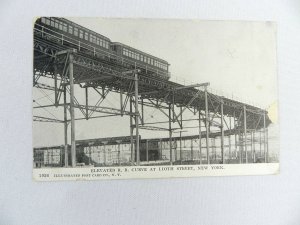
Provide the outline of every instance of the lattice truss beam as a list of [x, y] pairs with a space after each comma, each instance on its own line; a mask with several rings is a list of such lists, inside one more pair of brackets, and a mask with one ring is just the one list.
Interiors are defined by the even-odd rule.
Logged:
[[[114, 115], [127, 115], [131, 114], [126, 109], [129, 99], [134, 93], [133, 89], [134, 83], [133, 73], [129, 72], [125, 72], [124, 68], [114, 67], [105, 61], [95, 60], [80, 55], [73, 52], [74, 58], [74, 83], [85, 89], [86, 100], [85, 103], [79, 103], [78, 99], [74, 97], [75, 107], [82, 113], [83, 117], [77, 119], [89, 119], [96, 112]], [[138, 77], [139, 81], [139, 95], [141, 100], [138, 102], [142, 109], [142, 114], [139, 115], [141, 123], [144, 126], [143, 115], [145, 106], [157, 108], [163, 115], [169, 116], [165, 109], [171, 106], [172, 122], [177, 123], [182, 130], [182, 116], [184, 112], [189, 111], [194, 113], [195, 116], [198, 110], [204, 123], [208, 122], [210, 126], [220, 127], [221, 123], [218, 119], [221, 113], [221, 103], [223, 106], [223, 114], [233, 118], [242, 111], [244, 104], [231, 100], [225, 99], [209, 93], [207, 93], [208, 98], [209, 118], [204, 119], [205, 115], [204, 111], [205, 105], [205, 91], [194, 87], [184, 87], [181, 85], [170, 82], [154, 80], [154, 78], [143, 76], [141, 73]], [[34, 48], [35, 48], [34, 73], [33, 81], [34, 87], [45, 90], [54, 91], [54, 106], [64, 106], [61, 102], [61, 97], [64, 92], [64, 86], [69, 94], [68, 60], [69, 51], [62, 51], [57, 54], [60, 49], [43, 42], [35, 41]], [[263, 126], [261, 118], [265, 112], [255, 107], [247, 105], [247, 123], [249, 128], [256, 129]], [[116, 108], [100, 106], [110, 92], [115, 92], [120, 94], [120, 107]], [[89, 89], [99, 94], [99, 101], [94, 105], [89, 105], [88, 102]], [[39, 81], [42, 76], [54, 79], [54, 85], [45, 84]], [[51, 105], [37, 106], [34, 108], [51, 107]], [[224, 120], [227, 129], [229, 129], [228, 123]], [[242, 119], [243, 115], [236, 118]], [[252, 123], [257, 119], [258, 123]], [[267, 123], [271, 122], [267, 118]]]

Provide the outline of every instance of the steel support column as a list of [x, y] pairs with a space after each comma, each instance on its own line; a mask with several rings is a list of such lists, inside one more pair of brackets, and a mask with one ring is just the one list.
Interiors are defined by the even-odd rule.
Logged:
[[146, 143], [146, 161], [149, 162], [149, 141], [147, 138]]
[[206, 150], [207, 160], [207, 164], [210, 164], [209, 153], [209, 120], [208, 116], [209, 118], [208, 109], [208, 98], [207, 89], [205, 86], [205, 118], [206, 134]]
[[104, 143], [103, 150], [104, 156], [103, 154], [104, 166], [106, 166], [106, 143]]
[[228, 136], [228, 143], [229, 157], [229, 163], [230, 163], [232, 159], [231, 144], [231, 138], [232, 130], [232, 126], [231, 122], [232, 124], [231, 116], [229, 116], [229, 126], [230, 132]]
[[135, 157], [134, 151], [133, 136], [133, 113], [132, 106], [133, 102], [132, 100], [132, 96], [130, 96], [130, 144], [131, 160], [131, 164], [134, 165]]
[[57, 83], [57, 66], [58, 65], [54, 64], [54, 92], [55, 98], [54, 96], [55, 100], [55, 107], [58, 107], [58, 98]]
[[243, 162], [243, 157], [244, 159], [243, 154], [243, 148], [244, 144], [243, 143], [242, 132], [240, 129], [238, 135], [238, 140], [239, 152], [240, 158], [239, 163], [242, 164]]
[[192, 162], [194, 158], [193, 151], [193, 139], [191, 139], [191, 160]]
[[268, 132], [268, 128], [266, 128], [266, 140], [267, 154], [267, 163], [269, 163], [269, 142], [268, 141], [269, 137]]
[[180, 164], [182, 164], [182, 131], [180, 131]]
[[267, 137], [266, 136], [266, 114], [264, 111], [263, 118], [263, 122], [264, 128], [263, 126], [264, 134], [263, 138], [264, 142], [264, 162], [267, 163], [268, 163], [268, 157], [267, 153], [268, 154], [267, 150], [266, 141]]
[[246, 106], [243, 107], [244, 111], [244, 142], [245, 154], [245, 158], [247, 164], [248, 162], [248, 158], [247, 143], [247, 119]]
[[162, 140], [160, 138], [160, 160], [162, 160]]
[[135, 80], [134, 78], [135, 84], [135, 120], [136, 138], [136, 160], [138, 167], [140, 164], [140, 155], [139, 138], [139, 118], [138, 101], [138, 75], [139, 74], [135, 73]]
[[73, 68], [73, 56], [71, 53], [69, 56], [69, 74], [70, 92], [70, 108], [71, 126], [71, 157], [72, 167], [76, 167], [76, 153], [75, 134], [75, 121], [74, 102], [74, 87]]
[[120, 106], [121, 116], [123, 116], [123, 91], [121, 87], [120, 89]]
[[89, 165], [91, 165], [91, 145], [89, 145]]
[[253, 133], [251, 130], [250, 135], [250, 142], [251, 154], [251, 158], [253, 161], [254, 163], [253, 157], [254, 159], [253, 154]]
[[262, 158], [262, 141], [261, 128], [259, 131], [259, 139], [260, 153], [260, 158]]
[[255, 136], [255, 130], [253, 133], [253, 161], [255, 164], [256, 160], [256, 150], [255, 143], [256, 145]]
[[68, 130], [68, 124], [67, 119], [68, 121], [67, 114], [67, 100], [66, 85], [64, 84], [63, 92], [64, 96], [64, 151], [65, 155], [64, 157], [65, 163], [65, 167], [68, 167], [68, 134], [67, 136]]
[[173, 139], [174, 147], [174, 153], [175, 163], [177, 160], [177, 142], [175, 138]]
[[88, 120], [88, 112], [89, 114], [88, 107], [88, 87], [85, 87], [85, 94], [86, 100], [85, 98], [86, 102], [85, 100], [86, 106], [86, 113], [85, 111], [86, 116], [86, 120]]
[[200, 107], [198, 112], [199, 126], [199, 164], [202, 164], [202, 153], [201, 138], [201, 120]]
[[170, 158], [170, 165], [173, 165], [173, 161], [172, 156], [173, 158], [172, 151], [172, 132], [171, 121], [172, 117], [171, 112], [171, 104], [169, 104], [169, 142]]
[[223, 108], [223, 103], [221, 103], [221, 150], [222, 160], [222, 164], [226, 163], [225, 162], [225, 158], [224, 143], [224, 123], [223, 119], [224, 121]]
[[121, 163], [121, 152], [120, 148], [120, 146], [121, 148], [120, 143], [118, 143], [118, 164], [120, 167]]

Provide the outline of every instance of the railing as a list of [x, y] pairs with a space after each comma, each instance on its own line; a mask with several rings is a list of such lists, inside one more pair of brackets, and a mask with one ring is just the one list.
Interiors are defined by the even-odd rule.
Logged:
[[67, 42], [76, 46], [79, 51], [80, 51], [84, 49], [89, 51], [95, 56], [96, 56], [98, 52], [100, 55], [108, 57], [109, 59], [113, 59], [118, 60], [123, 63], [133, 65], [136, 67], [142, 68], [148, 71], [154, 72], [157, 75], [163, 78], [167, 78], [169, 79], [171, 77], [169, 72], [164, 72], [158, 71], [158, 69], [150, 65], [145, 66], [145, 65], [133, 60], [131, 60], [105, 50], [101, 49], [89, 44], [82, 42], [71, 37], [58, 32], [41, 25], [37, 24], [35, 25], [39, 28], [34, 28], [34, 32], [41, 33], [42, 38], [48, 37], [52, 37], [56, 39], [61, 42], [62, 46], [65, 42]]

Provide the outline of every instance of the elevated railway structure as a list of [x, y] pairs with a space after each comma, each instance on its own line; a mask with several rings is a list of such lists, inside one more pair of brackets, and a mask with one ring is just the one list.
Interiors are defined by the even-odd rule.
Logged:
[[[55, 92], [50, 104], [42, 105], [34, 98], [33, 120], [37, 122], [50, 122], [63, 124], [65, 137], [64, 152], [68, 152], [70, 147], [70, 154], [64, 154], [62, 165], [76, 167], [76, 155], [78, 151], [77, 147], [81, 142], [76, 141], [75, 126], [77, 120], [99, 119], [108, 117], [121, 116], [130, 118], [130, 132], [129, 136], [130, 152], [129, 160], [131, 165], [140, 165], [141, 161], [149, 161], [149, 156], [145, 158], [141, 157], [141, 150], [140, 129], [168, 132], [167, 138], [158, 139], [168, 144], [168, 157], [165, 157], [171, 165], [183, 160], [175, 151], [174, 144], [178, 139], [176, 133], [180, 133], [181, 139], [198, 140], [192, 146], [191, 160], [201, 164], [217, 163], [211, 157], [215, 148], [220, 150], [220, 163], [229, 163], [234, 154], [238, 163], [245, 163], [256, 162], [258, 148], [260, 161], [268, 162], [268, 134], [267, 127], [271, 123], [266, 110], [221, 96], [210, 93], [207, 88], [210, 83], [184, 85], [152, 76], [137, 68], [131, 68], [116, 60], [114, 55], [105, 53], [95, 55], [93, 48], [84, 48], [71, 40], [66, 40], [63, 34], [55, 32], [48, 32], [41, 27], [34, 27], [34, 56], [33, 87]], [[63, 109], [63, 118], [59, 119], [37, 114], [35, 109], [50, 109], [59, 107]], [[165, 120], [150, 123], [145, 120], [145, 112], [156, 109]], [[109, 94], [119, 95], [119, 107], [109, 107], [102, 105]], [[79, 103], [75, 89], [75, 84], [85, 90], [84, 103]], [[90, 104], [90, 91], [96, 92], [100, 100], [94, 105]], [[198, 129], [197, 135], [183, 137], [181, 133], [188, 129]], [[71, 125], [71, 144], [68, 144], [68, 125]], [[190, 127], [185, 124], [190, 121], [197, 122], [197, 126]], [[103, 140], [92, 144], [105, 145], [107, 141]], [[43, 83], [41, 78], [50, 78], [51, 82]], [[192, 114], [194, 118], [186, 117], [187, 113]], [[215, 144], [217, 138], [221, 143], [217, 146]], [[35, 150], [44, 150], [36, 148]]]

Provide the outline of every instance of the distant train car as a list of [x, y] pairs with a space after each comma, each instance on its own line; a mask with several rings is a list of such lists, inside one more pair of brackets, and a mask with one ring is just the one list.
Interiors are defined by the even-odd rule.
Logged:
[[128, 46], [121, 43], [116, 42], [112, 42], [111, 45], [111, 50], [116, 54], [122, 57], [122, 59], [125, 59], [125, 62], [128, 63], [134, 68], [142, 69], [146, 74], [152, 74], [161, 78], [162, 79], [167, 80], [170, 78], [169, 71], [168, 72], [169, 63], [166, 61], [151, 55]]
[[78, 51], [97, 57], [103, 58], [107, 60], [116, 62], [129, 68], [134, 68], [141, 69], [145, 73], [160, 79], [167, 80], [170, 78], [169, 69], [169, 65], [167, 61], [161, 59], [125, 45], [117, 42], [113, 42], [108, 38], [64, 18], [52, 17], [40, 17], [35, 24], [35, 29], [36, 35], [39, 35], [43, 38], [69, 47], [78, 49]]

